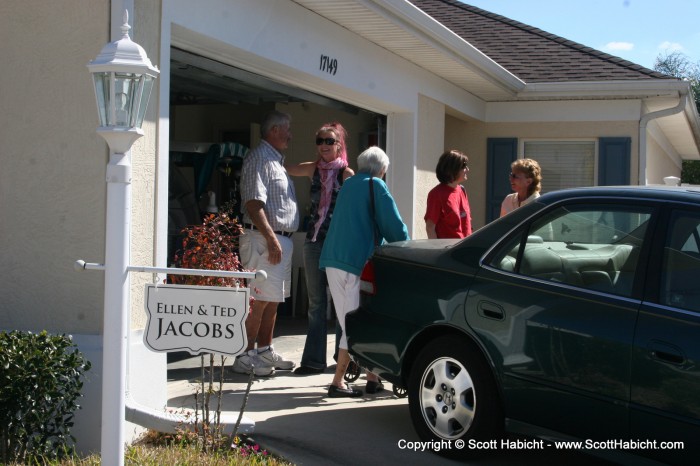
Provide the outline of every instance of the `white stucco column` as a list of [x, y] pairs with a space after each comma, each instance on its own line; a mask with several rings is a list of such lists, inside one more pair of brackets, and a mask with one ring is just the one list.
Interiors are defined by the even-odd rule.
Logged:
[[390, 161], [389, 173], [386, 178], [387, 184], [400, 212], [404, 222], [408, 228], [410, 237], [414, 238], [414, 231], [415, 213], [413, 209], [414, 203], [414, 193], [415, 181], [414, 177], [416, 160], [415, 129], [415, 113], [394, 113], [387, 116], [387, 144], [386, 151]]
[[417, 160], [415, 174], [415, 182], [414, 197], [415, 213], [414, 238], [427, 238], [427, 235], [423, 218], [426, 210], [428, 193], [438, 182], [435, 173], [435, 168], [440, 155], [446, 150], [445, 143], [445, 104], [419, 94], [416, 128], [417, 140]]
[[423, 218], [425, 212], [427, 195], [430, 189], [436, 185], [435, 166], [439, 157], [445, 149], [445, 104], [421, 95], [417, 95], [416, 113], [396, 113], [388, 115], [387, 124], [387, 150], [391, 163], [387, 182], [412, 239], [427, 238]]

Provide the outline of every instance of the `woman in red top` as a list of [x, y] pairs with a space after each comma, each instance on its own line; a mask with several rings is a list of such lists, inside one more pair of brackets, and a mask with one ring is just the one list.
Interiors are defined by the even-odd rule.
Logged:
[[472, 233], [470, 208], [465, 188], [460, 184], [466, 180], [468, 171], [468, 158], [463, 152], [453, 150], [442, 153], [436, 168], [436, 174], [440, 183], [428, 193], [427, 210], [424, 219], [426, 223], [427, 234], [429, 239], [444, 238], [464, 238]]

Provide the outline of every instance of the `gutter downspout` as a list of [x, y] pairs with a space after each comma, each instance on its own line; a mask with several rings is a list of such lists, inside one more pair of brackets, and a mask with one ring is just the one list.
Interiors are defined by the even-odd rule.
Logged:
[[685, 89], [680, 91], [679, 103], [673, 107], [645, 114], [641, 118], [639, 124], [639, 162], [638, 185], [647, 185], [647, 179], [646, 174], [647, 162], [646, 136], [647, 134], [646, 130], [648, 124], [651, 120], [676, 114], [682, 112], [686, 106], [688, 93], [687, 89]]

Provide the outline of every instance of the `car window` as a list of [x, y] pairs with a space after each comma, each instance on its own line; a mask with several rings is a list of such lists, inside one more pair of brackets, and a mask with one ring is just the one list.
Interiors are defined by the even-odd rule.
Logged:
[[537, 279], [563, 283], [574, 286], [626, 296], [631, 296], [640, 250], [651, 214], [651, 208], [635, 206], [624, 207], [615, 205], [583, 206], [559, 207], [526, 226], [498, 249], [489, 263], [492, 267]]
[[700, 311], [700, 286], [698, 286], [698, 278], [700, 274], [700, 214], [682, 211], [675, 211], [671, 217], [662, 260], [660, 295], [661, 304], [677, 307], [694, 311]]

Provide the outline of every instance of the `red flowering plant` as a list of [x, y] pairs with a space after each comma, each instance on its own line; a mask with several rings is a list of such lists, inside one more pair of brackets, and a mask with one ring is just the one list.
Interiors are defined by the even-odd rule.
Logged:
[[[229, 203], [221, 207], [219, 213], [206, 215], [201, 225], [190, 225], [183, 229], [182, 249], [175, 254], [173, 266], [177, 268], [229, 271], [245, 271], [238, 257], [239, 244], [238, 239], [243, 230], [233, 213], [233, 205]], [[219, 422], [221, 411], [221, 399], [224, 376], [225, 356], [221, 356], [220, 367], [214, 368], [214, 354], [209, 354], [208, 364], [205, 363], [204, 354], [201, 354], [201, 378], [195, 394], [195, 418], [193, 435], [200, 436], [205, 450], [222, 441], [223, 434]], [[246, 280], [238, 278], [170, 274], [168, 278], [170, 283], [181, 285], [220, 286], [229, 287], [246, 286]], [[213, 417], [210, 409], [210, 399], [212, 394], [217, 395], [218, 401]], [[218, 389], [214, 389], [214, 372], [219, 372]], [[208, 386], [204, 385], [208, 379]], [[207, 370], [209, 375], [204, 374]]]
[[[181, 249], [174, 255], [174, 267], [185, 268], [210, 270], [245, 271], [238, 258], [238, 237], [243, 231], [242, 227], [231, 213], [230, 207], [224, 206], [218, 214], [207, 214], [201, 225], [191, 225], [186, 227], [181, 231], [184, 235]], [[243, 279], [205, 276], [169, 275], [170, 283], [178, 284], [234, 287], [238, 285], [245, 286]]]

